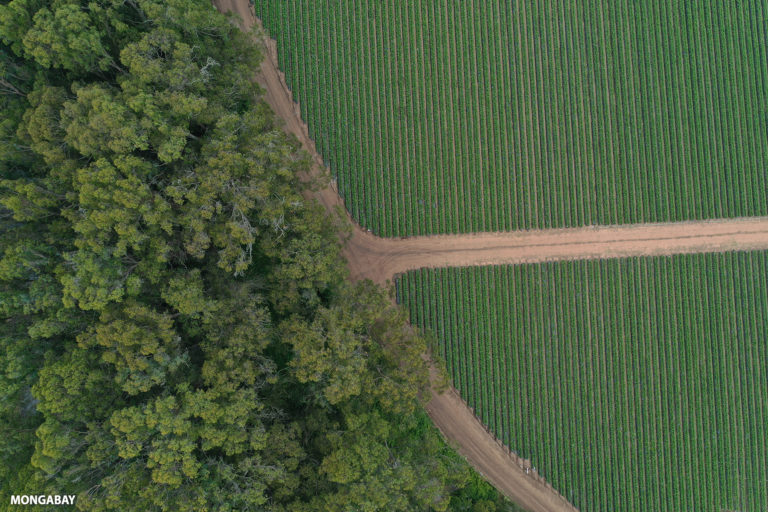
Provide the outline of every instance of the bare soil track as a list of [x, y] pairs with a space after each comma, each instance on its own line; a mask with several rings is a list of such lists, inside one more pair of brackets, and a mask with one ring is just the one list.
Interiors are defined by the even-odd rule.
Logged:
[[710, 252], [768, 248], [768, 217], [614, 226], [600, 226], [518, 232], [443, 235], [397, 239], [382, 239], [357, 229], [347, 245], [346, 252], [353, 277], [358, 279], [367, 278], [382, 284], [394, 275], [418, 268], [542, 262], [547, 261]]
[[[344, 251], [353, 279], [370, 279], [382, 285], [400, 273], [416, 268], [540, 262], [546, 261], [764, 249], [768, 249], [768, 217], [617, 226], [606, 226], [518, 232], [447, 235], [393, 239], [378, 238], [360, 227], [347, 215], [354, 229]], [[486, 430], [453, 388], [443, 393], [434, 392], [426, 408], [434, 423], [463, 456], [499, 490], [519, 505], [533, 512], [572, 511], [577, 510], [534, 472], [523, 470], [528, 464], [510, 452]], [[285, 130], [297, 137], [314, 161], [313, 173], [327, 173], [311, 139], [306, 126], [278, 67], [275, 41], [265, 37], [261, 42], [266, 50], [260, 71], [254, 79], [265, 89], [265, 100], [283, 121]], [[242, 28], [248, 30], [258, 23], [247, 0], [212, 0], [218, 10], [239, 14]], [[342, 200], [331, 187], [307, 193], [333, 214], [344, 209]]]

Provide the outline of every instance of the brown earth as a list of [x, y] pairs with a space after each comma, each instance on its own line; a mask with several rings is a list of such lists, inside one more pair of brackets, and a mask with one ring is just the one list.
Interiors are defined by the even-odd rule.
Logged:
[[369, 278], [382, 285], [396, 274], [419, 268], [542, 262], [547, 261], [661, 255], [755, 249], [768, 249], [768, 217], [733, 219], [671, 223], [606, 226], [496, 233], [484, 233], [388, 239], [379, 238], [357, 229], [347, 244], [346, 252], [353, 277], [358, 279]]
[[[376, 237], [360, 227], [345, 213], [354, 230], [344, 249], [353, 280], [369, 278], [382, 285], [400, 273], [416, 268], [540, 262], [547, 261], [710, 252], [755, 249], [768, 249], [768, 217], [614, 226], [605, 226], [517, 232], [446, 235], [392, 239]], [[533, 512], [570, 511], [577, 510], [531, 469], [529, 463], [510, 453], [480, 422], [452, 387], [444, 393], [434, 392], [426, 408], [434, 423], [457, 450], [482, 474], [503, 493], [519, 505]], [[308, 134], [307, 127], [278, 67], [275, 41], [266, 37], [259, 37], [266, 54], [255, 80], [264, 88], [266, 101], [285, 124], [285, 130], [296, 136], [313, 160], [313, 173], [318, 176], [329, 175]], [[241, 27], [247, 30], [260, 23], [255, 17], [247, 0], [213, 0], [219, 11], [237, 13], [242, 20]], [[346, 211], [339, 195], [330, 186], [308, 193], [333, 214]]]

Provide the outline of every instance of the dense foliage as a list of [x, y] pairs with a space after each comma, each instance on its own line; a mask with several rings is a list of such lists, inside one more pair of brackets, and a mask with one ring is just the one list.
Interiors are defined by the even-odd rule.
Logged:
[[768, 252], [748, 252], [456, 269], [425, 270], [408, 274], [399, 287], [402, 300], [409, 304], [414, 322], [434, 329], [453, 382], [486, 425], [507, 445], [527, 459], [567, 498], [582, 511], [764, 511], [768, 498], [768, 283]]
[[250, 41], [203, 0], [16, 0], [0, 3], [0, 464], [0, 508], [8, 506], [10, 494], [77, 494], [80, 510], [193, 511], [495, 510], [500, 500], [443, 442], [418, 406], [427, 386], [423, 339], [413, 333], [382, 291], [370, 284], [347, 285], [334, 226], [314, 203], [304, 200], [296, 177], [307, 162], [279, 127], [249, 80], [261, 57]]
[[321, 154], [337, 177], [339, 190], [356, 221], [383, 236], [488, 231], [762, 215], [768, 215], [768, 137], [764, 126], [768, 107], [768, 24], [765, 1], [546, 0], [531, 2], [508, 0], [464, 1], [406, 0], [255, 0], [256, 9], [278, 44], [279, 61]]

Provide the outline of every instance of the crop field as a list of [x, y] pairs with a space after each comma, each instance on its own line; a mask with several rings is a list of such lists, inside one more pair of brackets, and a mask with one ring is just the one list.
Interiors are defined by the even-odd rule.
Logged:
[[438, 339], [435, 351], [444, 359], [455, 386], [486, 425], [508, 446], [532, 463], [580, 511], [677, 511], [720, 512], [724, 510], [763, 512], [768, 501], [768, 277], [768, 252], [747, 252], [666, 257], [580, 261], [529, 265], [412, 271], [400, 278], [397, 296], [410, 310], [413, 323], [429, 328]]
[[766, 0], [724, 1], [545, 0], [534, 2], [464, 0], [255, 0], [256, 12], [278, 44], [279, 61], [319, 150], [330, 167], [349, 210], [362, 225], [383, 236], [490, 231], [762, 215], [768, 214], [768, 19]]

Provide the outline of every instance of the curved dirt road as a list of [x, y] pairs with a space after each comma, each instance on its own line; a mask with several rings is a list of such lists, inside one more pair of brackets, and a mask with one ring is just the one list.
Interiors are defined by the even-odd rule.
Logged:
[[[344, 250], [353, 279], [370, 279], [382, 285], [400, 273], [416, 268], [516, 263], [614, 257], [727, 251], [741, 249], [768, 249], [768, 217], [670, 223], [576, 228], [520, 232], [443, 235], [395, 239], [379, 238], [360, 228], [347, 213], [347, 218], [354, 228]], [[435, 424], [462, 455], [499, 490], [519, 505], [533, 512], [572, 511], [577, 510], [541, 478], [524, 470], [526, 462], [511, 454], [485, 429], [453, 388], [441, 394], [434, 392], [426, 409]], [[286, 131], [296, 136], [314, 160], [313, 172], [320, 176], [327, 174], [291, 94], [277, 65], [275, 40], [264, 38], [266, 54], [255, 80], [264, 88], [266, 101], [284, 122]], [[257, 22], [247, 0], [213, 0], [214, 5], [223, 12], [236, 12], [242, 20], [241, 28], [249, 29]], [[332, 213], [346, 212], [342, 200], [331, 187], [307, 193]]]

